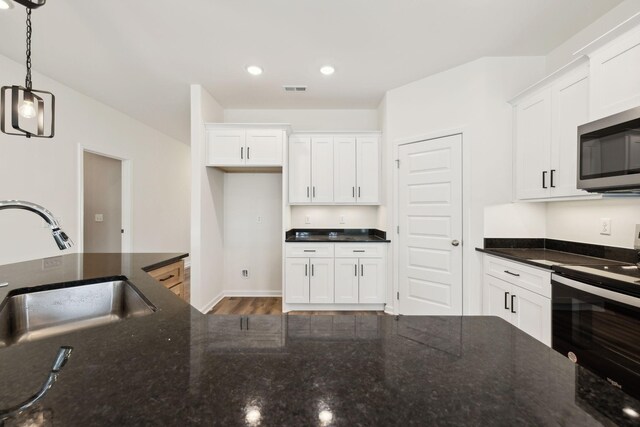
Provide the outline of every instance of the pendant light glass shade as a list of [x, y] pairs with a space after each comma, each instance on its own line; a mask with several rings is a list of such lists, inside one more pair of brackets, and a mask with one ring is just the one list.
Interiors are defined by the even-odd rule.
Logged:
[[3, 86], [0, 91], [0, 129], [4, 134], [29, 137], [51, 138], [54, 136], [55, 126], [55, 96], [49, 92], [31, 89], [27, 89], [21, 86]]

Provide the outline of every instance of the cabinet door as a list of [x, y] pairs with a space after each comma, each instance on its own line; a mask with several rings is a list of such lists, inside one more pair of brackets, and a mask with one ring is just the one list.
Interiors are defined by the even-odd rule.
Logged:
[[371, 137], [358, 137], [356, 153], [357, 159], [356, 172], [357, 170], [357, 185], [356, 194], [358, 203], [379, 203], [380, 158], [378, 137], [375, 136]]
[[513, 292], [516, 296], [513, 303], [511, 318], [511, 322], [520, 329], [548, 346], [551, 346], [551, 306], [550, 299], [514, 285]]
[[259, 166], [282, 166], [284, 132], [281, 130], [246, 130], [246, 165]]
[[285, 299], [286, 303], [309, 303], [309, 258], [287, 258], [285, 264]]
[[246, 132], [243, 130], [209, 130], [207, 133], [207, 165], [212, 166], [241, 166], [245, 164], [245, 150]]
[[334, 201], [337, 203], [356, 203], [356, 141], [355, 137], [336, 137], [334, 141]]
[[289, 203], [307, 203], [311, 201], [311, 139], [308, 137], [291, 137], [289, 140], [289, 156], [288, 160], [289, 168]]
[[311, 143], [312, 147], [311, 151], [312, 155], [311, 169], [312, 173], [312, 177], [311, 181], [312, 185], [312, 202], [317, 203], [333, 203], [333, 137], [313, 137]]
[[640, 105], [640, 79], [637, 71], [640, 67], [640, 29], [636, 29], [619, 37], [609, 44], [590, 55], [591, 77], [591, 121], [626, 110]]
[[549, 197], [550, 193], [549, 185], [550, 181], [549, 171], [550, 166], [551, 128], [551, 92], [549, 87], [534, 94], [517, 105], [516, 113], [516, 195], [518, 199], [523, 200]]
[[334, 259], [325, 259], [317, 258], [310, 261], [310, 275], [309, 298], [309, 303], [334, 303]]
[[587, 63], [585, 66], [578, 69], [556, 82], [552, 87], [553, 113], [552, 134], [550, 184], [552, 197], [566, 197], [584, 195], [589, 194], [577, 188], [577, 127], [589, 121], [589, 81]]
[[361, 258], [359, 261], [359, 272], [360, 276], [359, 283], [359, 303], [365, 303], [372, 304], [385, 302], [385, 287], [386, 279], [384, 258]]
[[360, 274], [359, 269], [358, 258], [335, 258], [335, 303], [358, 303], [359, 294], [358, 289], [358, 283]]
[[483, 314], [489, 316], [497, 316], [511, 323], [511, 314], [510, 309], [512, 290], [512, 285], [509, 283], [489, 275], [485, 274], [483, 284]]

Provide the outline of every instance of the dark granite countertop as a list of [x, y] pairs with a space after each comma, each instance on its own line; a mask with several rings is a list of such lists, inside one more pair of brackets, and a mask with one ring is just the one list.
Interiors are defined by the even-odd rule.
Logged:
[[[328, 316], [251, 316], [247, 326], [241, 329], [239, 316], [204, 316], [143, 272], [143, 268], [173, 256], [145, 254], [103, 255], [69, 255], [58, 258], [57, 263], [38, 261], [0, 266], [0, 276], [16, 287], [125, 274], [158, 308], [155, 314], [0, 349], [0, 408], [11, 406], [32, 395], [42, 384], [51, 367], [53, 356], [62, 344], [75, 348], [55, 385], [27, 416], [44, 418], [51, 425], [72, 426], [133, 425], [280, 426], [466, 425], [585, 426], [634, 424], [621, 408], [640, 410], [639, 402], [497, 317]], [[19, 420], [8, 420], [7, 425], [19, 424]]]
[[614, 265], [625, 265], [626, 263], [610, 260], [554, 250], [537, 248], [476, 248], [478, 251], [524, 263], [538, 267], [552, 270], [554, 266], [565, 265], [601, 265], [605, 264]]
[[386, 236], [386, 232], [376, 229], [292, 229], [286, 232], [285, 242], [324, 242], [345, 243], [390, 242]]

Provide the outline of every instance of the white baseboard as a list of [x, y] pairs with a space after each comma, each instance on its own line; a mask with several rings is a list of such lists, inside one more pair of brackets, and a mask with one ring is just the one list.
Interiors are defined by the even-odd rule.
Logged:
[[262, 291], [258, 290], [232, 290], [228, 291], [223, 291], [224, 297], [282, 297], [282, 290], [273, 290], [269, 291], [265, 290]]
[[212, 308], [222, 300], [225, 296], [224, 292], [221, 292], [202, 308], [197, 309], [204, 314], [208, 313]]
[[387, 304], [386, 306], [385, 304], [385, 308], [384, 310], [385, 314], [394, 315], [396, 314], [394, 310], [394, 307]]

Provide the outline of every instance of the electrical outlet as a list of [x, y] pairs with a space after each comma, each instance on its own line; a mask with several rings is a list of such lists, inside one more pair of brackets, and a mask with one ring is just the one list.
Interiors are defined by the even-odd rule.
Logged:
[[601, 218], [600, 233], [602, 235], [611, 235], [611, 219], [609, 218]]
[[637, 224], [635, 230], [634, 247], [636, 250], [640, 250], [640, 224]]
[[261, 216], [257, 216], [257, 223], [260, 224], [262, 223], [262, 218]]
[[51, 257], [43, 259], [43, 270], [62, 266], [63, 262], [62, 260], [62, 256], [54, 256], [56, 257]]
[[305, 224], [311, 224], [311, 217], [309, 216], [305, 216]]
[[104, 220], [104, 215], [102, 214], [95, 214], [95, 222], [103, 222]]
[[340, 215], [339, 218], [339, 223], [341, 224], [345, 224], [345, 219], [344, 215]]
[[246, 279], [249, 278], [249, 274], [248, 269], [243, 269], [241, 273], [242, 277]]

